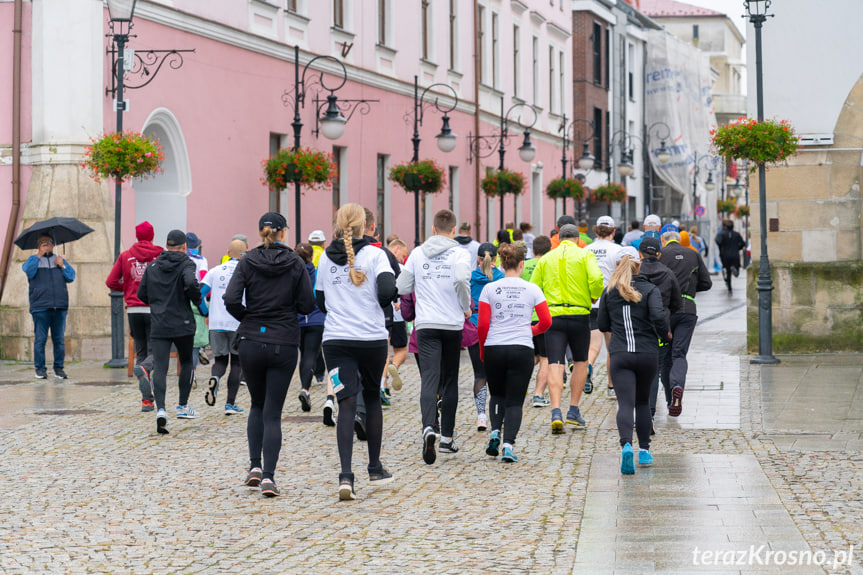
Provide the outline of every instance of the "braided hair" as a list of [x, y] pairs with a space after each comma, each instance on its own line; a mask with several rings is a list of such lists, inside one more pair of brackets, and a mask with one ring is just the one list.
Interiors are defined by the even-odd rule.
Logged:
[[353, 268], [355, 256], [352, 243], [352, 237], [362, 237], [365, 224], [365, 212], [363, 207], [358, 204], [353, 203], [349, 203], [342, 206], [338, 211], [336, 217], [336, 226], [341, 232], [341, 239], [344, 243], [350, 270], [349, 274], [351, 282], [356, 286], [361, 285], [366, 279], [366, 273]]

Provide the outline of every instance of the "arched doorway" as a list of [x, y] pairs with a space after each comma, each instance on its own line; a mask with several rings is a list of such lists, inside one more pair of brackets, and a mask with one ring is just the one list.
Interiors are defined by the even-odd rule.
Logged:
[[155, 227], [155, 243], [161, 243], [171, 229], [187, 229], [187, 197], [191, 192], [191, 175], [187, 150], [184, 138], [177, 119], [168, 109], [160, 108], [153, 111], [145, 123], [142, 133], [158, 139], [164, 153], [163, 172], [147, 180], [135, 181], [133, 185], [135, 193], [136, 222], [147, 220]]

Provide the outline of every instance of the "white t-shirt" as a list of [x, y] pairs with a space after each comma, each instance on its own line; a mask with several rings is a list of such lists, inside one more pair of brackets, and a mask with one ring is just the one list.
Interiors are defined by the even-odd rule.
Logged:
[[491, 317], [489, 331], [485, 342], [485, 346], [504, 345], [519, 345], [533, 348], [531, 325], [533, 312], [536, 305], [547, 301], [541, 289], [537, 285], [517, 277], [506, 277], [488, 284], [483, 289], [479, 299], [480, 303], [487, 303], [491, 309]]
[[[614, 257], [623, 247], [611, 241], [598, 238], [585, 248], [595, 253], [596, 257], [597, 263], [603, 275], [603, 286], [606, 287], [611, 276], [614, 270]], [[591, 305], [594, 309], [599, 307], [599, 299]]]
[[377, 277], [383, 273], [392, 273], [392, 269], [383, 250], [374, 246], [366, 246], [355, 255], [354, 269], [366, 273], [366, 280], [359, 286], [355, 286], [349, 278], [349, 265], [337, 266], [328, 256], [325, 251], [320, 257], [317, 270], [315, 289], [324, 293], [327, 312], [322, 341], [339, 340], [369, 341], [386, 340], [388, 336], [383, 309], [379, 305], [377, 297]]
[[406, 263], [404, 269], [413, 274], [415, 280], [414, 289], [416, 296], [414, 328], [419, 329], [426, 327], [445, 329], [461, 330], [465, 319], [454, 284], [457, 276], [456, 269], [459, 265], [465, 266], [466, 271], [470, 269], [468, 250], [455, 246], [429, 258], [422, 248], [413, 250]]
[[231, 259], [207, 272], [201, 283], [210, 287], [209, 322], [209, 329], [213, 331], [236, 331], [240, 323], [226, 309], [223, 296], [235, 270], [238, 263], [237, 259]]

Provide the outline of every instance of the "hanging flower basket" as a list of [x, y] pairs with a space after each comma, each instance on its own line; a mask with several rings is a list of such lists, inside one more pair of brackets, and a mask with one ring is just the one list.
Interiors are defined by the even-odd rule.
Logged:
[[584, 197], [585, 189], [582, 183], [576, 179], [567, 179], [559, 178], [551, 181], [548, 185], [546, 190], [547, 196], [553, 199], [564, 198], [573, 198], [576, 200], [580, 200]]
[[609, 204], [613, 202], [623, 202], [628, 198], [626, 189], [622, 184], [615, 182], [611, 182], [611, 183], [600, 186], [593, 190], [592, 199], [599, 201], [604, 201]]
[[717, 211], [721, 214], [725, 215], [733, 213], [737, 210], [737, 205], [735, 201], [730, 199], [726, 200], [721, 200], [717, 200]]
[[742, 205], [737, 207], [736, 211], [736, 215], [739, 219], [740, 218], [746, 217], [750, 215], [750, 206], [748, 205]]
[[388, 176], [389, 180], [397, 184], [406, 191], [410, 192], [419, 191], [425, 193], [439, 193], [446, 184], [445, 172], [437, 163], [431, 160], [423, 160], [415, 163], [409, 162], [398, 164], [392, 167]]
[[91, 177], [100, 183], [102, 178], [123, 181], [128, 181], [134, 178], [145, 178], [159, 172], [161, 163], [165, 158], [158, 140], [150, 138], [139, 133], [130, 131], [107, 133], [97, 140], [91, 139], [93, 143], [87, 148], [81, 167], [89, 170]]
[[486, 195], [493, 196], [503, 196], [508, 194], [517, 195], [522, 193], [525, 185], [525, 180], [523, 174], [505, 169], [490, 173], [481, 181], [481, 188]]
[[778, 122], [771, 120], [758, 121], [744, 117], [740, 118], [730, 124], [711, 131], [713, 145], [718, 155], [734, 159], [746, 159], [756, 164], [781, 162], [797, 152], [798, 146], [798, 138], [794, 130], [786, 120]]
[[282, 149], [268, 159], [263, 161], [265, 175], [262, 182], [269, 187], [277, 191], [283, 190], [290, 184], [298, 181], [301, 185], [314, 189], [325, 188], [329, 187], [336, 176], [336, 168], [331, 154], [321, 151], [308, 148], [301, 148], [295, 151], [290, 149]]

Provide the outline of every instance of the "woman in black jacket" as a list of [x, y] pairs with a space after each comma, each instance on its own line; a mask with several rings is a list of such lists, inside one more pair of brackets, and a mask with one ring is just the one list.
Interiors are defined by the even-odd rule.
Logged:
[[239, 339], [239, 356], [251, 398], [247, 429], [250, 457], [250, 466], [244, 484], [254, 487], [260, 485], [262, 494], [269, 498], [281, 494], [273, 479], [282, 443], [281, 415], [286, 396], [297, 362], [300, 332], [296, 313], [308, 314], [315, 309], [315, 301], [310, 280], [302, 259], [283, 243], [286, 235], [287, 222], [281, 214], [269, 211], [259, 219], [259, 234], [264, 243], [248, 252], [239, 262], [223, 297], [228, 312], [241, 322], [237, 332]]
[[617, 265], [601, 298], [598, 313], [598, 326], [602, 332], [611, 332], [609, 348], [611, 378], [614, 382], [618, 400], [617, 425], [622, 449], [621, 474], [634, 474], [634, 468], [632, 443], [633, 411], [639, 443], [639, 465], [650, 465], [654, 461], [649, 451], [651, 424], [649, 397], [652, 382], [658, 368], [658, 341], [668, 337], [668, 326], [659, 289], [639, 274], [640, 262], [638, 253], [633, 247], [625, 247], [616, 255]]
[[723, 268], [723, 277], [726, 283], [728, 293], [732, 292], [731, 280], [732, 274], [735, 278], [739, 275], [740, 263], [740, 252], [746, 245], [740, 234], [734, 230], [733, 220], [724, 220], [722, 223], [722, 229], [716, 235], [715, 242], [719, 249], [719, 253]]

